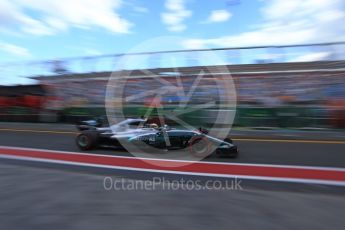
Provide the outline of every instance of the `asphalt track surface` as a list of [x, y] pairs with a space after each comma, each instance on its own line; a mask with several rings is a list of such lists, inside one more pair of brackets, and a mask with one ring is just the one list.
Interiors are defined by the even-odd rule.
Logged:
[[[243, 163], [277, 164], [288, 165], [318, 166], [331, 167], [338, 167], [345, 168], [345, 134], [341, 132], [321, 134], [323, 132], [284, 132], [282, 133], [263, 131], [241, 132], [235, 131], [232, 137], [240, 152], [239, 157], [235, 159], [213, 157], [205, 159], [207, 161], [213, 161]], [[47, 126], [40, 124], [41, 125], [20, 126], [17, 124], [11, 126], [0, 125], [0, 145], [9, 146], [35, 148], [64, 151], [81, 152], [75, 144], [75, 137], [77, 134], [73, 126], [67, 126], [51, 125]], [[125, 151], [110, 149], [98, 149], [87, 152], [89, 153], [126, 156], [132, 156]]]
[[[243, 182], [242, 186], [243, 190], [196, 190], [168, 189], [162, 185], [152, 190], [114, 190], [116, 189], [106, 190], [103, 184], [104, 176], [100, 175], [71, 172], [60, 170], [21, 166], [8, 164], [0, 164], [0, 181], [1, 185], [0, 196], [0, 229], [7, 229], [150, 229], [283, 229], [343, 229], [345, 222], [343, 216], [345, 204], [344, 194], [330, 194], [326, 192], [298, 191], [282, 191], [251, 189]], [[112, 174], [113, 181], [117, 179], [124, 185], [134, 182], [127, 178], [124, 182]]]
[[[105, 189], [103, 184], [105, 176], [109, 176], [114, 180], [120, 181], [118, 185], [125, 185], [133, 183], [134, 179], [124, 179], [115, 174], [100, 174], [71, 171], [64, 169], [32, 166], [0, 160], [0, 229], [65, 229], [177, 229], [251, 229], [343, 229], [345, 222], [343, 216], [345, 204], [344, 189], [321, 185], [293, 186], [273, 183], [261, 188], [243, 181], [241, 189], [222, 190], [208, 189], [199, 190], [167, 189], [160, 187], [150, 190]], [[261, 131], [257, 132], [238, 132], [234, 134], [234, 139], [240, 150], [240, 155], [238, 159], [212, 158], [207, 160], [224, 162], [278, 164], [335, 167], [345, 168], [345, 143], [341, 132], [321, 134], [317, 132], [297, 133]], [[24, 147], [79, 152], [74, 142], [75, 133], [70, 127], [42, 125], [34, 126], [30, 125], [22, 126], [10, 124], [0, 126], [0, 145], [7, 146]], [[129, 155], [125, 152], [106, 149], [91, 151], [96, 154]]]

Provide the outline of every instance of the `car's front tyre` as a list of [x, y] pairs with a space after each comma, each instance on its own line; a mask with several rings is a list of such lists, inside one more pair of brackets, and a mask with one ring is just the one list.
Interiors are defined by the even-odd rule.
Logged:
[[227, 137], [224, 139], [224, 143], [225, 142], [232, 144], [233, 144], [233, 140], [231, 138]]
[[201, 137], [195, 137], [197, 138], [192, 138], [189, 143], [189, 150], [192, 155], [199, 158], [205, 158], [211, 155], [211, 144], [208, 140], [208, 139]]

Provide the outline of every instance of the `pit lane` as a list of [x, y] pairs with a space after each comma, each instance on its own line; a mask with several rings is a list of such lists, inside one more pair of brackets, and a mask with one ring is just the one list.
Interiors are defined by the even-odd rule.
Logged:
[[[76, 171], [60, 165], [53, 166], [42, 163], [32, 165], [19, 161], [8, 161], [0, 159], [1, 184], [0, 227], [6, 229], [22, 227], [31, 228], [45, 228], [53, 225], [60, 229], [68, 227], [75, 229], [104, 229], [116, 226], [122, 229], [160, 229], [168, 224], [172, 228], [190, 228], [207, 229], [217, 227], [217, 229], [241, 229], [245, 228], [268, 229], [286, 228], [317, 229], [331, 228], [340, 229], [345, 223], [341, 215], [344, 205], [344, 188], [313, 184], [308, 185], [283, 183], [252, 183], [248, 181], [243, 182], [244, 191], [202, 190], [167, 190], [158, 189], [150, 191], [137, 190], [131, 191], [106, 191], [103, 187], [103, 177], [123, 178], [116, 173], [87, 171]], [[282, 136], [259, 132], [260, 135], [237, 133], [233, 137], [240, 150], [239, 158], [233, 159], [212, 157], [206, 161], [229, 163], [274, 164], [289, 165], [335, 167], [345, 168], [344, 146], [341, 134], [321, 136], [319, 134], [298, 136], [294, 135]], [[18, 147], [47, 149], [61, 151], [80, 152], [74, 142], [75, 131], [69, 127], [40, 125], [28, 125], [13, 127], [0, 127], [0, 145]], [[127, 152], [107, 149], [100, 149], [88, 152], [93, 154], [130, 156]], [[127, 178], [126, 183], [133, 180]]]
[[[0, 229], [7, 229], [108, 229], [112, 228], [121, 229], [244, 229], [342, 229], [345, 223], [342, 213], [345, 203], [343, 197], [344, 193], [330, 193], [328, 186], [321, 191], [306, 189], [280, 190], [254, 189], [243, 183], [244, 190], [166, 190], [159, 188], [152, 190], [105, 190], [103, 186], [104, 175], [71, 172], [67, 170], [42, 168], [0, 163], [0, 182], [2, 186], [0, 193]], [[133, 180], [127, 179], [124, 183], [129, 183]], [[115, 174], [110, 176], [116, 178]]]
[[[345, 142], [342, 138], [345, 133], [339, 132], [292, 132], [286, 131], [282, 132], [276, 131], [241, 131], [235, 130], [231, 134], [241, 153], [237, 159], [213, 157], [202, 160], [207, 165], [202, 165], [203, 170], [194, 171], [194, 166], [179, 170], [183, 175], [192, 175], [196, 173], [200, 176], [211, 176], [215, 175], [228, 178], [240, 175], [242, 179], [255, 180], [260, 180], [261, 185], [264, 179], [273, 182], [312, 183], [334, 185], [344, 185], [343, 173], [344, 169], [344, 158], [343, 149]], [[86, 163], [89, 169], [85, 171], [98, 171], [94, 168], [111, 168], [124, 177], [132, 174], [137, 177], [139, 173], [127, 173], [132, 170], [139, 171], [144, 170], [146, 175], [157, 170], [161, 173], [177, 173], [175, 169], [161, 168], [145, 166], [140, 170], [141, 160], [133, 157], [127, 151], [105, 148], [84, 152], [78, 149], [75, 144], [75, 137], [78, 133], [73, 125], [39, 124], [17, 123], [0, 123], [0, 134], [1, 158], [32, 158], [25, 160], [40, 162], [39, 167], [51, 166], [55, 159], [64, 163], [56, 167], [64, 168], [63, 164], [71, 165], [78, 166]], [[289, 170], [289, 167], [298, 167], [308, 171]], [[151, 158], [160, 159], [160, 154], [153, 154]], [[135, 163], [131, 163], [126, 158], [135, 159]], [[123, 167], [135, 168], [128, 170], [122, 170]], [[211, 171], [204, 171], [211, 167]], [[337, 176], [332, 172], [337, 171]], [[170, 162], [162, 162], [166, 165]], [[75, 159], [70, 162], [71, 157]], [[111, 157], [106, 161], [107, 156]], [[99, 165], [100, 161], [104, 162]]]
[[[276, 134], [254, 131], [250, 133], [236, 133], [232, 135], [235, 143], [238, 147], [240, 152], [239, 157], [235, 159], [211, 157], [203, 161], [220, 162], [266, 164], [294, 165], [309, 166], [338, 167], [345, 168], [345, 156], [344, 152], [345, 146], [345, 142], [341, 133], [337, 133], [323, 136], [318, 132], [309, 132], [296, 135], [282, 136]], [[75, 136], [77, 133], [72, 126], [67, 126], [49, 125], [45, 126], [41, 124], [37, 127], [33, 124], [22, 127], [16, 124], [14, 127], [0, 127], [0, 145], [7, 146], [44, 149], [62, 151], [81, 152], [75, 144]], [[109, 155], [128, 156], [132, 156], [125, 151], [110, 149], [98, 149], [87, 152], [91, 153]]]

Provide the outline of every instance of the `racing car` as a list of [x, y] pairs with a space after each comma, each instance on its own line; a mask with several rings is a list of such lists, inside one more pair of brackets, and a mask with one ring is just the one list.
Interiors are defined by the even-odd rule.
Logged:
[[214, 153], [215, 155], [225, 157], [237, 157], [238, 153], [237, 146], [233, 144], [230, 138], [223, 140], [213, 137], [207, 134], [207, 130], [201, 128], [197, 130], [174, 129], [166, 125], [160, 127], [156, 124], [148, 124], [147, 119], [137, 118], [139, 119], [131, 118], [107, 127], [99, 127], [97, 122], [88, 121], [83, 123], [79, 123], [76, 127], [80, 130], [80, 134], [76, 138], [76, 143], [79, 148], [84, 151], [100, 147], [109, 147], [124, 148], [121, 143], [126, 143], [135, 145], [142, 144], [159, 149], [171, 150], [188, 149], [192, 154], [199, 155], [209, 156]]
[[104, 125], [108, 125], [108, 122], [105, 116], [101, 116], [94, 119], [81, 121], [79, 121], [77, 123], [77, 129], [80, 131], [89, 129], [91, 127], [103, 127]]

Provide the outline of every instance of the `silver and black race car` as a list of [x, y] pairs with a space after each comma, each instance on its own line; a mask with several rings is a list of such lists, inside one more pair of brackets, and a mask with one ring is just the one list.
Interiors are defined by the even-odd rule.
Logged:
[[177, 129], [171, 128], [166, 125], [159, 127], [155, 124], [148, 124], [146, 119], [127, 119], [117, 124], [106, 127], [96, 127], [99, 126], [97, 122], [87, 121], [83, 123], [79, 123], [77, 126], [80, 132], [76, 139], [77, 146], [82, 150], [88, 150], [99, 147], [109, 147], [124, 148], [123, 143], [131, 145], [144, 145], [159, 149], [163, 149], [171, 151], [176, 150], [188, 149], [192, 154], [208, 156], [213, 154], [224, 157], [237, 157], [238, 153], [237, 146], [233, 144], [230, 138], [223, 140], [208, 135], [206, 129], [193, 130]]

